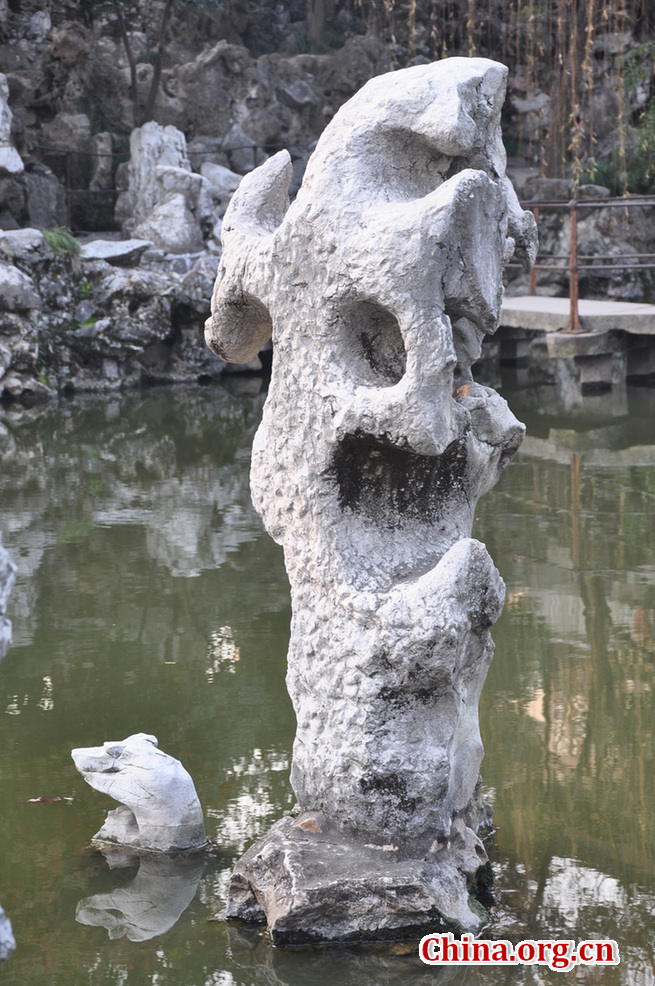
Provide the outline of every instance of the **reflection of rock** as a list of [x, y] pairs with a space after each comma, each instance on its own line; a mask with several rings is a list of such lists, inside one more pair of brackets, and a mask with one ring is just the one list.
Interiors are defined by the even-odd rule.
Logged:
[[75, 765], [90, 786], [119, 802], [119, 808], [109, 812], [104, 824], [93, 838], [92, 842], [109, 842], [151, 851], [174, 852], [201, 848], [207, 843], [201, 806], [192, 779], [179, 761], [157, 749], [157, 738], [139, 732], [120, 742], [105, 742], [102, 747], [80, 748], [71, 751]]
[[[343, 945], [336, 949], [315, 948], [302, 951], [302, 967], [303, 981], [309, 983], [337, 983], [341, 986], [360, 986], [371, 983], [387, 986], [427, 986], [425, 967], [419, 958], [416, 942], [390, 942], [383, 944], [360, 944], [352, 946]], [[230, 923], [225, 927], [230, 956], [243, 975], [237, 980], [253, 986], [295, 986], [299, 982], [297, 950], [272, 948], [258, 927]], [[461, 969], [444, 966], [439, 969], [438, 986], [453, 982], [462, 983]], [[466, 976], [467, 986], [476, 986], [478, 979]]]
[[[108, 401], [94, 397], [78, 398], [73, 405], [38, 405], [28, 410], [12, 404], [6, 413], [0, 412], [0, 491], [11, 522], [5, 531], [22, 550], [14, 552], [21, 578], [12, 595], [14, 645], [23, 646], [34, 638], [36, 598], [55, 553], [63, 565], [62, 546], [97, 527], [109, 531], [127, 527], [135, 544], [140, 546], [143, 566], [161, 565], [174, 575], [188, 577], [229, 566], [240, 546], [254, 541], [261, 535], [261, 523], [251, 504], [248, 477], [250, 436], [259, 419], [264, 394], [232, 394], [222, 385], [216, 388], [190, 388], [137, 394]], [[153, 623], [148, 630], [148, 646], [157, 654], [166, 635], [165, 623]], [[261, 595], [254, 579], [251, 603], [259, 612], [281, 601]], [[70, 528], [59, 519], [65, 504], [65, 514], [88, 520], [85, 529]], [[113, 552], [110, 534], [101, 543], [88, 543], [85, 551]], [[249, 385], [261, 388], [260, 380], [252, 378]], [[61, 620], [77, 619], [70, 611]]]
[[12, 930], [11, 924], [4, 911], [0, 905], [0, 961], [6, 960], [14, 949], [16, 945]]
[[[3, 547], [0, 538], [0, 661], [5, 655], [11, 641], [11, 623], [5, 616], [7, 599], [14, 581], [16, 569]], [[10, 922], [0, 905], [0, 961], [6, 959], [16, 946]]]
[[14, 582], [16, 569], [2, 545], [0, 537], [0, 660], [5, 656], [10, 645], [12, 628], [11, 623], [5, 616], [8, 597]]
[[110, 868], [126, 867], [138, 862], [139, 871], [130, 883], [113, 891], [94, 895], [80, 901], [76, 910], [76, 920], [81, 924], [106, 928], [111, 939], [126, 937], [131, 941], [144, 941], [165, 933], [175, 924], [194, 898], [204, 867], [204, 854], [193, 853], [188, 855], [166, 856], [122, 856], [117, 858], [114, 852], [105, 854]]

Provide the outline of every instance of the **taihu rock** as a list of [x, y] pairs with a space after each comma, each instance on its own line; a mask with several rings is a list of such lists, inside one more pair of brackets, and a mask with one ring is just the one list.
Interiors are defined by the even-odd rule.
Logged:
[[21, 157], [13, 145], [11, 134], [11, 124], [13, 116], [8, 104], [9, 96], [9, 89], [6, 76], [0, 72], [0, 173], [4, 171], [12, 175], [18, 175], [24, 173], [24, 166]]
[[119, 742], [105, 742], [102, 746], [74, 749], [71, 754], [76, 767], [90, 786], [119, 802], [120, 808], [110, 811], [102, 827], [92, 838], [92, 842], [101, 845], [111, 843], [140, 850], [164, 852], [177, 852], [202, 848], [207, 843], [201, 806], [191, 777], [179, 761], [159, 750], [156, 737], [138, 732]]
[[[483, 544], [470, 537], [476, 500], [493, 485], [522, 440], [525, 431], [496, 392], [473, 383], [471, 372], [485, 334], [496, 331], [501, 310], [503, 267], [515, 253], [529, 268], [537, 252], [533, 216], [522, 211], [507, 177], [499, 122], [506, 84], [506, 68], [486, 59], [451, 59], [375, 78], [341, 109], [318, 142], [296, 200], [289, 206], [290, 156], [282, 151], [242, 180], [223, 221], [223, 252], [205, 337], [223, 359], [246, 362], [272, 334], [275, 352], [269, 395], [252, 453], [252, 498], [272, 537], [284, 546], [293, 610], [287, 682], [297, 717], [291, 780], [302, 811], [321, 813], [324, 834], [314, 847], [317, 872], [345, 851], [350, 860], [323, 889], [303, 883], [306, 832], [285, 826], [282, 852], [276, 826], [236, 866], [228, 899], [227, 916], [266, 919], [275, 942], [389, 937], [425, 926], [480, 927], [482, 918], [468, 900], [470, 882], [487, 857], [475, 831], [481, 816], [478, 788], [482, 748], [478, 724], [478, 699], [494, 649], [488, 630], [501, 613], [505, 587]], [[368, 894], [372, 880], [368, 846], [392, 847], [378, 881], [377, 927], [351, 907], [358, 893]], [[409, 881], [424, 889], [391, 907]]]

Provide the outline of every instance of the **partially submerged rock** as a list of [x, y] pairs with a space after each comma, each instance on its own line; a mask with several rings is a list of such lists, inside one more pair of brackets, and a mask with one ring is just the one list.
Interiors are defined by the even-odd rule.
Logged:
[[[501, 310], [503, 267], [514, 254], [529, 267], [537, 253], [534, 219], [522, 210], [506, 175], [500, 121], [507, 69], [489, 60], [452, 58], [373, 79], [337, 114], [320, 139], [295, 202], [289, 206], [290, 158], [282, 151], [242, 180], [223, 219], [223, 252], [206, 332], [208, 343], [221, 358], [244, 363], [273, 335], [276, 356], [263, 421], [254, 442], [251, 478], [253, 501], [273, 538], [284, 546], [293, 610], [287, 681], [298, 722], [290, 777], [302, 811], [321, 812], [349, 860], [333, 880], [309, 874], [305, 846], [278, 852], [282, 822], [236, 865], [226, 913], [251, 920], [255, 900], [270, 925], [313, 941], [387, 936], [386, 911], [395, 910], [394, 934], [413, 933], [422, 907], [432, 920], [477, 930], [482, 919], [468, 904], [468, 881], [487, 859], [475, 832], [480, 820], [479, 769], [483, 753], [478, 724], [478, 700], [493, 650], [489, 629], [501, 613], [505, 587], [484, 546], [470, 537], [476, 500], [493, 485], [521, 442], [524, 430], [498, 394], [473, 382], [471, 370], [484, 336], [497, 330]], [[346, 873], [368, 872], [361, 887], [378, 887], [372, 922], [351, 905], [359, 892]], [[423, 887], [422, 904], [404, 911], [393, 903], [407, 885], [409, 871]], [[396, 846], [395, 866], [386, 856], [377, 881], [370, 876], [369, 847]], [[298, 894], [288, 892], [287, 865], [304, 871], [301, 893], [313, 906], [297, 911]], [[315, 849], [327, 862], [333, 850], [323, 844]], [[424, 863], [438, 849], [433, 868]]]
[[90, 786], [119, 802], [120, 806], [109, 813], [102, 827], [93, 837], [92, 842], [99, 845], [110, 843], [145, 851], [174, 852], [200, 849], [207, 844], [202, 810], [192, 779], [179, 761], [159, 750], [156, 737], [138, 732], [119, 742], [106, 742], [100, 747], [74, 749], [71, 754], [76, 767]]

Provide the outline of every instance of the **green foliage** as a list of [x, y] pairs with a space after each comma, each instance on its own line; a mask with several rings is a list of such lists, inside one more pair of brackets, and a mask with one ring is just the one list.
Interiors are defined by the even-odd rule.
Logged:
[[629, 191], [641, 194], [655, 194], [655, 105], [652, 105], [637, 130], [635, 143], [629, 155], [629, 161], [627, 171], [627, 182]]
[[71, 232], [71, 231], [63, 227], [49, 230], [42, 230], [43, 237], [54, 252], [58, 254], [66, 253], [73, 258], [78, 255], [81, 249], [80, 245]]
[[89, 280], [84, 280], [79, 283], [78, 288], [78, 295], [81, 300], [87, 300], [93, 297], [93, 285]]
[[621, 179], [621, 174], [618, 165], [615, 161], [607, 159], [604, 159], [594, 162], [580, 174], [579, 185], [596, 184], [609, 188], [611, 195], [616, 196], [622, 194], [624, 185]]
[[628, 146], [626, 171], [622, 171], [618, 157], [603, 159], [595, 162], [581, 174], [580, 184], [598, 184], [609, 188], [612, 195], [619, 196], [626, 190], [633, 194], [655, 194], [655, 105], [644, 117], [639, 127], [634, 130]]
[[62, 544], [73, 544], [78, 543], [87, 537], [92, 527], [92, 521], [88, 518], [80, 518], [68, 521], [64, 528], [57, 536], [57, 543]]
[[626, 58], [624, 78], [626, 91], [631, 104], [639, 107], [632, 116], [635, 127], [629, 149], [627, 168], [627, 180], [628, 190], [635, 193], [646, 194], [655, 193], [655, 97], [651, 92], [647, 93], [646, 102], [639, 106], [638, 91], [643, 99], [643, 89], [648, 89], [652, 86], [653, 64], [655, 60], [655, 41], [650, 41], [636, 47]]

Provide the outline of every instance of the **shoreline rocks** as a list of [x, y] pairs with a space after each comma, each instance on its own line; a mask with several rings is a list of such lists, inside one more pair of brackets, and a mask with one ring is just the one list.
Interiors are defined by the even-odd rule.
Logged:
[[[204, 382], [222, 375], [226, 365], [205, 346], [202, 326], [209, 312], [211, 293], [219, 258], [208, 253], [172, 254], [154, 248], [149, 241], [94, 240], [84, 245], [78, 257], [51, 249], [39, 230], [0, 231], [0, 398], [28, 401], [47, 398], [57, 392], [114, 390], [161, 383]], [[247, 371], [262, 370], [259, 361], [247, 365]], [[131, 266], [139, 256], [140, 266]]]

